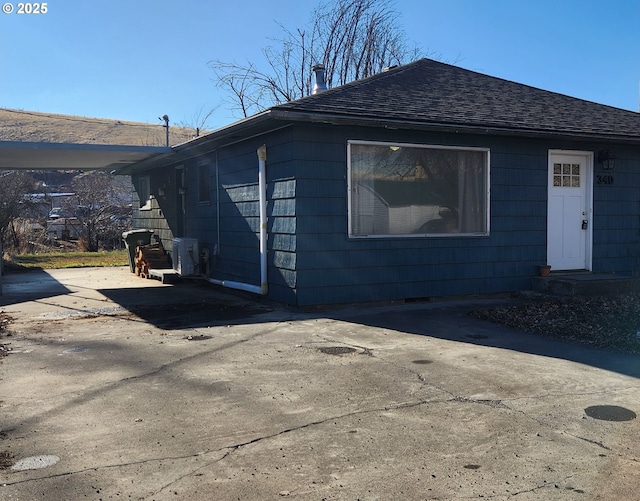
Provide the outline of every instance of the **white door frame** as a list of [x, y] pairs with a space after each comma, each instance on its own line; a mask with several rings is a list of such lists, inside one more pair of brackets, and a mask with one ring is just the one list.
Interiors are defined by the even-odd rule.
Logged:
[[550, 255], [549, 228], [552, 223], [554, 216], [551, 212], [551, 198], [548, 191], [553, 187], [553, 157], [559, 155], [568, 155], [576, 157], [581, 157], [585, 162], [584, 189], [584, 203], [586, 208], [584, 218], [587, 222], [587, 229], [585, 230], [585, 259], [584, 268], [580, 268], [588, 271], [592, 270], [593, 217], [593, 195], [594, 173], [594, 154], [590, 151], [564, 150], [549, 150], [548, 154], [547, 209], [547, 264], [551, 264], [553, 270], [553, 263], [549, 261]]

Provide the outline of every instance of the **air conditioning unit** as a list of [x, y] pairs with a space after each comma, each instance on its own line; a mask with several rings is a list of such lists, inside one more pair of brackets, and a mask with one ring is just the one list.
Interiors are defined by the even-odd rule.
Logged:
[[193, 238], [173, 238], [173, 251], [172, 255], [173, 265], [173, 269], [181, 276], [191, 276], [199, 274], [199, 255], [198, 240]]

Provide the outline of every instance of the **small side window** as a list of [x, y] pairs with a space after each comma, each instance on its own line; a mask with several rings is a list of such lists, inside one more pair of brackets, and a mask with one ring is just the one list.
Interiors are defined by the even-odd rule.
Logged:
[[202, 162], [198, 164], [198, 202], [206, 204], [211, 202], [211, 187], [210, 162]]
[[139, 178], [137, 185], [137, 191], [139, 196], [140, 210], [151, 210], [150, 176], [143, 176]]

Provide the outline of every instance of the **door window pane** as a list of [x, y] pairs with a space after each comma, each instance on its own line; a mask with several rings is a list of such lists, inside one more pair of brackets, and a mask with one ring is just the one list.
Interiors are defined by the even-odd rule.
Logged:
[[580, 188], [580, 164], [572, 164], [566, 163], [562, 164], [558, 163], [554, 163], [553, 170], [553, 187], [571, 187]]

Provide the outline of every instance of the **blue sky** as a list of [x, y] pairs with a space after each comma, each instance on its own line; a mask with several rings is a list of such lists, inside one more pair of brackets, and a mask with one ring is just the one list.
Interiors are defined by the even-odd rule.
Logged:
[[[0, 107], [26, 110], [159, 123], [158, 117], [168, 113], [172, 123], [191, 122], [200, 110], [217, 109], [207, 125], [215, 129], [239, 119], [223, 101], [224, 95], [215, 87], [208, 63], [212, 59], [262, 62], [261, 49], [283, 33], [278, 23], [292, 29], [304, 26], [317, 2], [305, 0], [258, 1], [184, 0], [49, 0], [46, 14], [0, 14]], [[640, 0], [394, 0], [407, 38], [421, 47], [424, 53], [475, 71], [609, 105], [635, 111], [639, 108], [640, 78]]]

